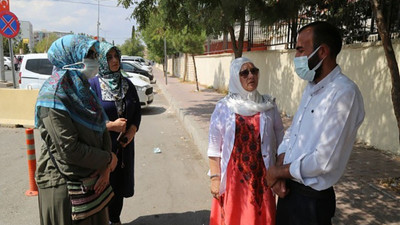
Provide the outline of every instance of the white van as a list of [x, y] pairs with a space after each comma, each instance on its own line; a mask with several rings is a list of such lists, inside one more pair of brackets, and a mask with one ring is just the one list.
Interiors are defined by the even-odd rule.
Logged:
[[40, 53], [38, 54], [29, 54], [25, 55], [22, 61], [19, 73], [19, 85], [20, 89], [40, 89], [42, 85], [50, 76], [52, 74], [53, 66], [50, 62], [47, 57], [47, 53]]
[[[29, 54], [24, 56], [21, 66], [19, 74], [19, 84], [20, 89], [40, 89], [43, 84], [52, 74], [53, 66], [48, 59], [46, 53], [41, 53], [39, 54]], [[154, 96], [153, 89], [150, 84], [150, 80], [146, 77], [139, 74], [130, 73], [126, 73], [121, 69], [122, 74], [130, 79], [133, 84], [135, 85], [140, 101], [142, 107], [146, 107], [150, 105], [153, 101]]]

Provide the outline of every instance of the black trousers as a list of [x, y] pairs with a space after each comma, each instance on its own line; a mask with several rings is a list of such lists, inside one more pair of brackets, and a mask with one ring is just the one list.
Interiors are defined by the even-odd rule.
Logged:
[[335, 193], [333, 187], [321, 191], [317, 191], [309, 187], [289, 179], [286, 184], [290, 191], [288, 195], [284, 198], [279, 198], [278, 201], [276, 217], [276, 225], [332, 225], [331, 220], [334, 215], [336, 206]]
[[120, 217], [123, 206], [123, 197], [116, 195], [114, 195], [114, 196], [110, 202], [109, 202], [108, 206], [109, 220], [114, 223], [120, 222]]

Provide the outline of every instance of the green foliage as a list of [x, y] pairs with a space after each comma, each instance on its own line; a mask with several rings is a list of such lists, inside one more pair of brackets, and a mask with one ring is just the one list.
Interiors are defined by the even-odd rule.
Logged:
[[[136, 6], [132, 16], [136, 18], [139, 24], [141, 29], [145, 29], [149, 26], [151, 17], [155, 12], [159, 12], [159, 17], [165, 22], [164, 27], [165, 30], [178, 30], [176, 31], [186, 30], [186, 34], [196, 34], [200, 36], [204, 35], [207, 36], [213, 35], [214, 36], [229, 32], [232, 40], [238, 41], [238, 46], [235, 41], [233, 47], [236, 57], [241, 56], [243, 43], [245, 22], [249, 19], [255, 19], [260, 20], [267, 17], [268, 19], [261, 20], [265, 22], [272, 22], [289, 15], [280, 12], [292, 12], [296, 5], [290, 0], [282, 0], [278, 1], [274, 0], [222, 0], [218, 1], [212, 0], [153, 0], [134, 1], [130, 0], [119, 0], [119, 3], [127, 7], [134, 5]], [[237, 23], [240, 23], [241, 31], [238, 38], [235, 35], [234, 28]], [[180, 32], [171, 31], [175, 34]]]
[[3, 48], [4, 56], [10, 56], [9, 45], [8, 38], [2, 37], [3, 43]]
[[172, 43], [176, 50], [183, 53], [196, 54], [200, 54], [204, 53], [204, 45], [206, 38], [205, 31], [198, 31], [198, 33], [194, 32], [189, 32], [189, 31], [188, 27], [186, 27], [181, 30], [177, 31], [171, 35]]
[[[365, 41], [371, 32], [376, 32], [376, 27], [371, 27], [371, 25], [368, 21], [368, 19], [373, 18], [370, 0], [332, 0], [328, 1], [308, 0], [299, 1], [299, 13], [315, 20], [325, 20], [337, 26], [341, 29], [344, 39], [346, 43], [352, 43], [355, 41]], [[381, 6], [387, 22], [391, 20], [391, 30], [399, 32], [400, 30], [400, 4], [398, 4], [398, 0], [381, 0]]]
[[58, 39], [57, 35], [53, 34], [50, 34], [50, 35], [46, 37], [37, 43], [34, 48], [33, 52], [36, 53], [46, 53], [53, 42]]
[[[132, 16], [138, 21], [140, 30], [147, 29], [148, 26], [152, 26], [150, 19], [153, 15], [157, 14], [159, 19], [163, 21], [162, 28], [167, 31], [176, 30], [170, 32], [175, 33], [198, 34], [199, 36], [204, 30], [206, 36], [215, 36], [224, 33], [229, 33], [231, 36], [231, 40], [235, 40], [232, 46], [236, 57], [241, 56], [244, 30], [245, 23], [250, 20], [255, 20], [260, 21], [262, 26], [267, 26], [280, 21], [286, 21], [293, 25], [291, 28], [295, 39], [296, 31], [299, 27], [298, 23], [306, 17], [306, 23], [316, 20], [326, 20], [340, 27], [347, 42], [360, 41], [364, 41], [369, 34], [371, 28], [367, 21], [372, 15], [371, 7], [368, 0], [328, 0], [324, 1], [316, 0], [212, 0], [144, 0], [140, 1], [126, 0], [118, 0], [124, 7], [135, 6]], [[381, 0], [383, 11], [387, 14], [386, 18], [393, 22], [388, 25], [400, 29], [400, 17], [398, 0]], [[233, 30], [238, 24], [241, 28], [239, 34]], [[376, 27], [372, 27], [372, 31], [376, 31]]]
[[140, 38], [136, 35], [132, 35], [134, 36], [130, 39], [125, 40], [124, 44], [123, 44], [120, 46], [118, 46], [121, 51], [121, 54], [125, 55], [136, 56], [143, 56], [144, 46], [140, 41]]
[[152, 14], [151, 14], [146, 27], [142, 29], [142, 33], [143, 39], [147, 46], [149, 57], [148, 58], [160, 63], [164, 60], [164, 36], [167, 41], [167, 54], [170, 55], [177, 53], [177, 50], [175, 49], [171, 39], [172, 32], [165, 29], [165, 23], [157, 10]]
[[22, 54], [28, 54], [30, 51], [27, 43], [23, 43], [22, 39], [16, 46], [15, 44], [13, 48], [14, 54], [19, 54], [20, 52], [20, 50], [22, 50]]
[[149, 21], [149, 17], [153, 12], [157, 11], [157, 7], [156, 6], [158, 1], [156, 0], [143, 0], [139, 1], [135, 0], [134, 1], [130, 0], [118, 0], [118, 5], [121, 5], [127, 9], [128, 8], [133, 5], [135, 5], [136, 6], [132, 14], [132, 17], [134, 17], [142, 28], [146, 27]]

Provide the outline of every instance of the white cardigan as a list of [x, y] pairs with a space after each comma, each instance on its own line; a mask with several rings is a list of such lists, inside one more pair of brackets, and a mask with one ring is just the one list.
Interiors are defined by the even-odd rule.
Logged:
[[[208, 157], [220, 157], [221, 177], [220, 175], [221, 183], [219, 193], [222, 194], [225, 192], [226, 184], [226, 171], [232, 151], [235, 139], [235, 113], [229, 109], [224, 98], [220, 100], [217, 104], [211, 117], [209, 132], [209, 136]], [[264, 162], [266, 168], [269, 168], [269, 165], [274, 165], [276, 160], [276, 154], [277, 148], [281, 142], [284, 134], [284, 130], [281, 118], [275, 103], [273, 108], [265, 112], [260, 112], [260, 126], [261, 146], [261, 150]]]

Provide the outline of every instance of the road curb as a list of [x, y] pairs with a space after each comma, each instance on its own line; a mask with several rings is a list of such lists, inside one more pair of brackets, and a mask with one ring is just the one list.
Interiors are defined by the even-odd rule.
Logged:
[[191, 137], [194, 143], [197, 147], [199, 152], [205, 160], [208, 160], [207, 152], [208, 144], [208, 134], [200, 129], [197, 128], [201, 126], [195, 120], [192, 116], [188, 115], [186, 110], [182, 108], [174, 101], [173, 102], [173, 98], [169, 93], [166, 87], [163, 83], [159, 81], [156, 85], [158, 86], [158, 87], [162, 92], [162, 93], [165, 97], [173, 110], [179, 119], [182, 123], [184, 127]]

